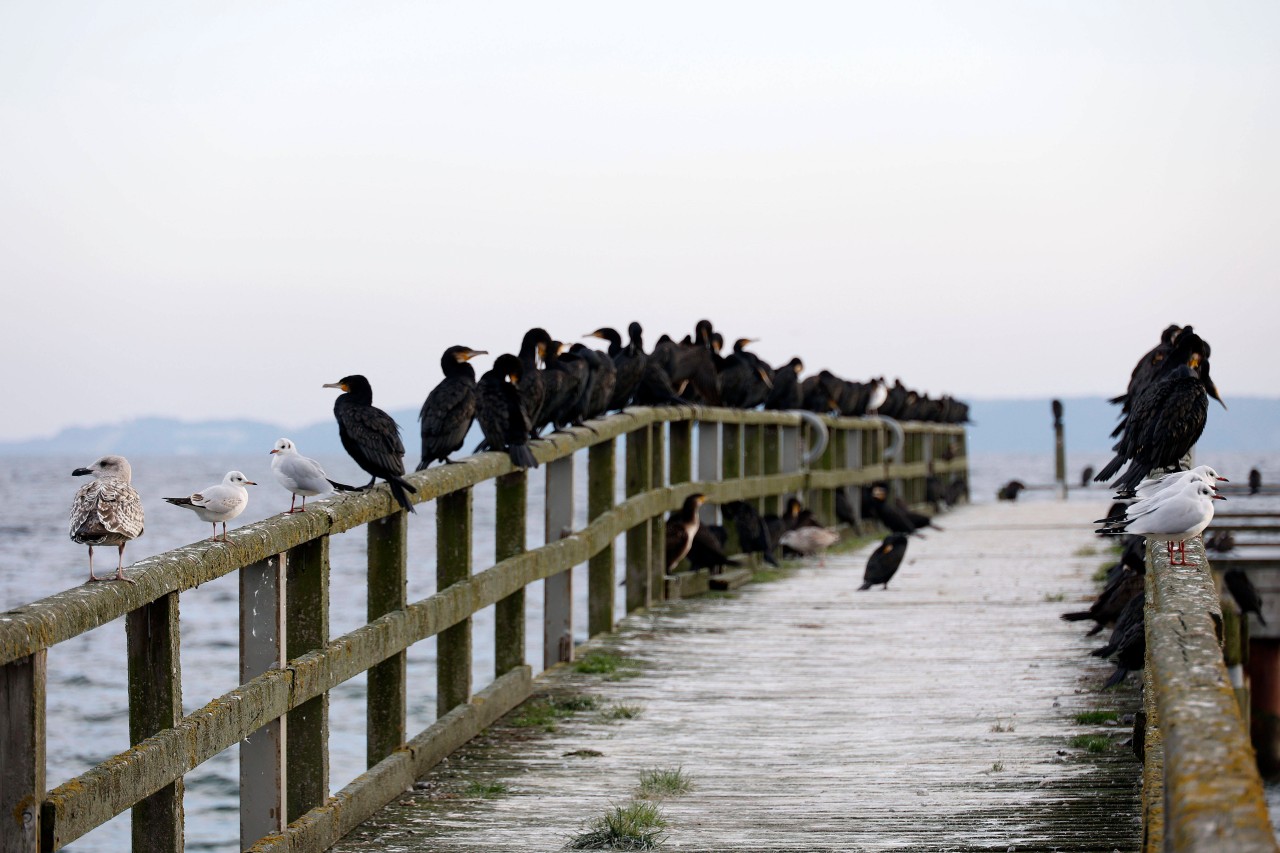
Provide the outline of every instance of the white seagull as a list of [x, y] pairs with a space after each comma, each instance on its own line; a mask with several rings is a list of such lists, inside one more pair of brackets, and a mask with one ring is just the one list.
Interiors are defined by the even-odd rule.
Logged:
[[[128, 541], [142, 535], [144, 518], [143, 508], [139, 495], [131, 486], [131, 468], [124, 456], [108, 455], [99, 459], [87, 468], [78, 468], [73, 471], [73, 476], [93, 475], [94, 479], [80, 488], [73, 499], [69, 521], [69, 532], [71, 540], [89, 547], [89, 581], [109, 580], [134, 581], [123, 574], [123, 552]], [[116, 545], [118, 549], [118, 568], [114, 578], [98, 578], [93, 572], [93, 549], [95, 545]]]
[[[1202, 480], [1197, 479], [1186, 482], [1182, 487], [1168, 489], [1153, 497], [1127, 508], [1123, 518], [1114, 521], [1107, 519], [1101, 532], [1143, 535], [1148, 541], [1157, 540], [1166, 541], [1171, 565], [1185, 565], [1185, 542], [1201, 533], [1211, 522], [1214, 512], [1213, 500], [1226, 500]], [[1178, 544], [1178, 560], [1174, 561], [1174, 543]]]
[[247, 505], [248, 493], [244, 486], [257, 484], [249, 480], [240, 471], [229, 471], [221, 483], [202, 490], [187, 497], [163, 499], [171, 504], [192, 510], [203, 520], [213, 524], [213, 539], [217, 540], [217, 525], [220, 521], [223, 526], [222, 541], [227, 541], [226, 523], [241, 514]]
[[[287, 438], [280, 438], [270, 452], [273, 456], [272, 463], [272, 472], [278, 482], [293, 495], [290, 509], [286, 514], [305, 511], [306, 497], [324, 494], [331, 491], [331, 485], [322, 467], [316, 460], [300, 455], [292, 441]], [[296, 499], [302, 496], [302, 505], [300, 509], [295, 509]]]
[[1186, 471], [1173, 472], [1156, 478], [1149, 478], [1142, 481], [1135, 491], [1136, 497], [1140, 500], [1151, 497], [1170, 488], [1177, 488], [1189, 482], [1203, 482], [1216, 490], [1218, 482], [1230, 482], [1227, 478], [1221, 476], [1211, 467], [1207, 465], [1201, 465]]

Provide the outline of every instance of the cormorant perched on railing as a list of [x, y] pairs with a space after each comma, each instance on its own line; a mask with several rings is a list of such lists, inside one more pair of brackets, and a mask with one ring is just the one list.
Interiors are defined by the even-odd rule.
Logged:
[[405, 492], [417, 492], [416, 488], [403, 479], [404, 469], [403, 458], [405, 451], [395, 420], [384, 411], [372, 405], [372, 391], [369, 381], [362, 375], [350, 375], [335, 383], [327, 383], [323, 387], [340, 389], [343, 393], [335, 399], [334, 414], [339, 426], [340, 439], [344, 448], [361, 469], [371, 474], [371, 480], [363, 489], [368, 490], [380, 476], [386, 481], [397, 503], [410, 512], [415, 511]]
[[875, 584], [883, 584], [883, 589], [887, 590], [888, 583], [899, 569], [907, 549], [908, 535], [901, 533], [890, 533], [871, 554], [866, 565], [863, 582], [858, 591], [868, 590]]
[[587, 335], [608, 341], [608, 355], [612, 359], [615, 369], [615, 379], [613, 391], [608, 402], [608, 410], [620, 411], [632, 402], [643, 375], [647, 358], [640, 343], [641, 330], [639, 324], [632, 322], [630, 326], [631, 342], [624, 347], [620, 334], [613, 328], [603, 327]]
[[574, 424], [579, 424], [583, 421], [603, 416], [608, 410], [616, 384], [616, 366], [607, 354], [592, 349], [581, 343], [574, 343], [570, 349], [570, 354], [585, 361], [588, 369], [586, 382], [580, 392], [580, 417]]
[[667, 520], [665, 531], [665, 563], [667, 572], [673, 571], [689, 552], [700, 524], [697, 510], [706, 501], [706, 496], [700, 493], [696, 493], [686, 498], [681, 508]]
[[828, 414], [839, 409], [839, 398], [843, 391], [843, 381], [827, 370], [823, 370], [816, 375], [808, 377], [801, 383], [801, 389], [802, 399], [801, 408], [821, 414]]
[[1261, 490], [1262, 484], [1262, 476], [1260, 471], [1256, 468], [1252, 468], [1249, 472], [1248, 479], [1249, 495], [1256, 495]]
[[1224, 573], [1224, 582], [1243, 615], [1250, 613], [1255, 614], [1260, 624], [1266, 627], [1267, 623], [1261, 613], [1262, 600], [1260, 595], [1245, 572], [1238, 568], [1233, 568]]
[[1111, 434], [1113, 438], [1118, 436], [1124, 431], [1126, 419], [1132, 403], [1146, 386], [1150, 384], [1162, 371], [1163, 364], [1173, 347], [1173, 343], [1184, 329], [1176, 324], [1171, 324], [1162, 332], [1160, 343], [1141, 358], [1133, 369], [1126, 392], [1111, 399], [1107, 402], [1122, 405], [1122, 415], [1120, 421]]
[[799, 377], [804, 368], [802, 360], [794, 356], [787, 364], [776, 369], [773, 378], [773, 387], [765, 403], [765, 408], [771, 410], [792, 410], [801, 408], [802, 400]]
[[510, 354], [498, 356], [492, 368], [483, 375], [477, 385], [477, 418], [485, 437], [485, 445], [493, 450], [507, 452], [513, 465], [522, 468], [533, 468], [539, 465], [527, 445], [531, 431], [520, 385], [526, 378], [520, 358]]
[[565, 345], [553, 339], [548, 346], [544, 357], [545, 369], [542, 374], [546, 387], [546, 395], [541, 416], [535, 426], [535, 431], [540, 432], [543, 427], [550, 425], [557, 429], [561, 429], [580, 419], [580, 412], [577, 408], [583, 383], [587, 380], [588, 369], [584, 361], [567, 353], [561, 355]]
[[538, 425], [541, 421], [546, 395], [546, 384], [538, 363], [539, 359], [544, 359], [551, 342], [550, 334], [544, 329], [537, 327], [531, 329], [524, 335], [518, 357], [522, 366], [522, 375], [519, 385], [524, 408], [530, 425], [531, 438], [538, 437]]
[[461, 448], [474, 419], [476, 408], [475, 390], [476, 380], [474, 369], [468, 362], [473, 357], [488, 353], [460, 345], [447, 348], [441, 358], [441, 368], [445, 377], [428, 395], [419, 413], [422, 448], [422, 456], [416, 470], [424, 470], [434, 461], [451, 462], [449, 456]]
[[676, 343], [665, 335], [660, 338], [648, 361], [658, 364], [666, 373], [676, 394], [683, 394], [686, 386], [691, 385], [701, 402], [711, 405], [721, 405], [721, 400], [711, 340], [712, 331], [710, 322], [704, 320], [697, 323], [695, 339], [687, 343]]
[[722, 405], [733, 408], [753, 408], [763, 402], [772, 388], [772, 380], [762, 367], [755, 356], [745, 351], [745, 347], [754, 340], [742, 337], [734, 343], [732, 355], [723, 359], [719, 373], [719, 385]]

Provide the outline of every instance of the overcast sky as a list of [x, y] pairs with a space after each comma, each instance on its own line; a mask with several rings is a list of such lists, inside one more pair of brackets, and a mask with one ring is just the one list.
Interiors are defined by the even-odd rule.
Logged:
[[1275, 342], [1280, 291], [1280, 3], [955, 2], [401, 3], [46, 3], [0, 3], [0, 351], [6, 370], [0, 440], [147, 415], [252, 417], [288, 425], [328, 418], [333, 394], [320, 384], [364, 372], [384, 408], [418, 404], [439, 378], [438, 355], [450, 344], [507, 352], [534, 323], [569, 341], [598, 326], [643, 322], [650, 342], [709, 316], [726, 335], [762, 337], [756, 351], [773, 362], [793, 356], [855, 378], [887, 373], [926, 391], [1001, 397], [1119, 393], [1135, 360], [1170, 322], [1191, 323], [1213, 344], [1214, 376], [1224, 396], [1280, 394]]

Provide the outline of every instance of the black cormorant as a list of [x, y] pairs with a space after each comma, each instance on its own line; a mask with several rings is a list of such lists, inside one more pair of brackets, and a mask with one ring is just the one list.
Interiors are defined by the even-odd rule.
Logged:
[[617, 379], [616, 367], [610, 356], [576, 342], [571, 348], [571, 354], [584, 360], [588, 368], [588, 379], [581, 391], [581, 420], [588, 420], [602, 416], [609, 410]]
[[643, 375], [647, 358], [643, 351], [640, 337], [642, 333], [638, 323], [632, 323], [630, 329], [631, 341], [624, 347], [620, 334], [613, 328], [603, 327], [594, 331], [589, 335], [609, 342], [608, 353], [615, 367], [615, 379], [614, 388], [608, 403], [608, 409], [620, 411], [631, 403]]
[[722, 505], [721, 510], [727, 520], [731, 520], [737, 532], [739, 544], [744, 553], [760, 553], [766, 563], [777, 567], [778, 563], [775, 555], [776, 541], [771, 536], [765, 521], [750, 503], [743, 501], [734, 501]]
[[1143, 576], [1124, 567], [1122, 563], [1116, 563], [1120, 570], [1115, 577], [1111, 578], [1088, 610], [1064, 613], [1060, 618], [1067, 621], [1078, 621], [1090, 619], [1096, 623], [1086, 636], [1092, 636], [1100, 632], [1108, 625], [1116, 621], [1124, 608], [1133, 597], [1144, 590], [1144, 580]]
[[468, 362], [473, 356], [487, 354], [461, 345], [448, 348], [440, 359], [444, 378], [428, 395], [419, 413], [422, 444], [422, 456], [416, 470], [426, 469], [432, 461], [451, 462], [449, 456], [461, 448], [474, 419], [476, 407], [475, 396], [476, 381], [474, 369]]
[[340, 389], [343, 393], [335, 399], [334, 414], [339, 426], [340, 439], [344, 448], [361, 469], [371, 474], [371, 480], [363, 489], [369, 489], [379, 477], [385, 479], [398, 505], [410, 512], [415, 512], [405, 492], [417, 493], [416, 488], [403, 479], [404, 469], [403, 457], [405, 452], [396, 421], [384, 411], [372, 405], [372, 391], [369, 381], [362, 375], [350, 375], [335, 383], [327, 383], [323, 387]]
[[477, 417], [485, 437], [485, 443], [491, 450], [507, 452], [513, 465], [522, 468], [535, 468], [538, 464], [527, 444], [530, 436], [529, 420], [519, 385], [527, 378], [523, 373], [524, 368], [519, 358], [508, 353], [498, 357], [492, 368], [483, 375], [477, 385]]
[[700, 524], [694, 535], [687, 557], [691, 568], [695, 570], [705, 568], [711, 569], [713, 574], [727, 566], [741, 566], [740, 562], [724, 553], [727, 540], [727, 532], [724, 527], [717, 525]]
[[906, 553], [908, 536], [902, 533], [893, 533], [883, 539], [882, 543], [871, 554], [866, 565], [863, 582], [858, 591], [870, 589], [874, 584], [883, 584], [883, 589], [887, 589], [887, 585], [899, 568]]
[[686, 498], [680, 510], [673, 514], [666, 522], [665, 545], [665, 563], [667, 572], [673, 571], [689, 552], [695, 535], [699, 527], [698, 509], [706, 500], [705, 494], [697, 493]]
[[775, 370], [773, 378], [773, 387], [765, 403], [765, 408], [772, 410], [792, 410], [801, 408], [802, 400], [799, 377], [804, 368], [803, 362], [797, 357], [793, 357], [787, 364]]
[[1261, 490], [1262, 484], [1262, 476], [1260, 472], [1256, 467], [1249, 471], [1248, 478], [1249, 495], [1256, 495]]
[[531, 430], [530, 437], [537, 438], [541, 425], [546, 423], [542, 419], [546, 394], [546, 384], [538, 363], [540, 359], [545, 359], [547, 350], [551, 342], [550, 336], [544, 328], [536, 327], [531, 329], [524, 335], [518, 357], [522, 366], [522, 374], [519, 384], [521, 397]]
[[1143, 668], [1145, 655], [1145, 634], [1144, 615], [1145, 593], [1140, 591], [1125, 605], [1117, 619], [1109, 641], [1105, 646], [1092, 652], [1093, 656], [1104, 658], [1115, 656], [1116, 669], [1102, 687], [1108, 688], [1120, 683], [1130, 671], [1138, 671]]
[[1266, 626], [1267, 624], [1261, 613], [1262, 600], [1260, 595], [1245, 572], [1237, 568], [1233, 568], [1224, 573], [1224, 582], [1240, 610], [1242, 614], [1254, 613], [1257, 617], [1260, 624]]

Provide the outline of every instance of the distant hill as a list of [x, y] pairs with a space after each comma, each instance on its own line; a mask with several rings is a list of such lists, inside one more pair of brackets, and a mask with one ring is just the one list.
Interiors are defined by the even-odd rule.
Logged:
[[[211, 453], [266, 453], [278, 438], [288, 435], [307, 455], [341, 454], [336, 424], [330, 419], [300, 428], [287, 428], [259, 421], [241, 420], [186, 422], [167, 418], [149, 417], [112, 425], [67, 428], [48, 438], [0, 443], [0, 456], [77, 456], [94, 457], [110, 452], [126, 455], [197, 455]], [[970, 450], [977, 453], [1042, 452], [1052, 446], [1050, 399], [971, 400]], [[1211, 400], [1208, 426], [1199, 448], [1206, 451], [1280, 452], [1280, 398], [1241, 398], [1228, 398], [1229, 412]], [[1099, 397], [1063, 398], [1067, 446], [1071, 452], [1104, 452], [1113, 444], [1109, 436], [1119, 410]], [[401, 427], [410, 458], [418, 451], [417, 412], [414, 408], [390, 411]], [[478, 439], [478, 435], [468, 438], [467, 451]]]

